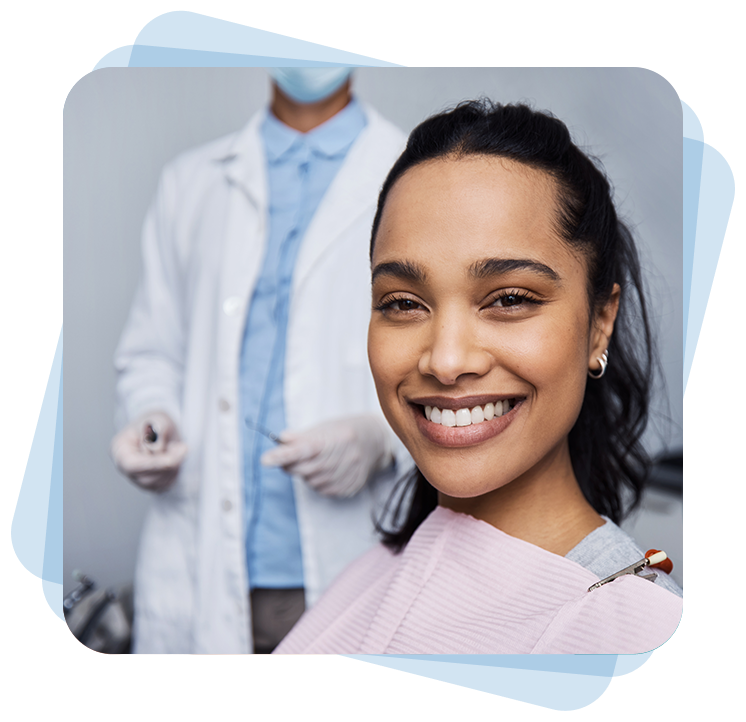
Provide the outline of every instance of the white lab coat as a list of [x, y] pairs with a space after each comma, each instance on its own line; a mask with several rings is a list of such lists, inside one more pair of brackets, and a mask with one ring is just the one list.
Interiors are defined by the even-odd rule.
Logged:
[[[173, 488], [154, 496], [140, 542], [136, 578], [136, 652], [245, 653], [252, 649], [243, 520], [243, 489], [238, 380], [240, 350], [248, 305], [261, 266], [267, 235], [267, 193], [266, 164], [259, 131], [264, 112], [255, 115], [242, 131], [183, 154], [164, 169], [143, 233], [144, 275], [116, 354], [120, 423], [160, 408], [175, 419], [189, 452]], [[294, 273], [287, 339], [285, 378], [286, 417], [290, 428], [301, 429], [332, 418], [380, 411], [367, 361], [366, 340], [370, 309], [369, 236], [378, 190], [405, 142], [402, 132], [364, 105], [368, 121], [319, 206], [301, 246]], [[335, 576], [352, 560], [376, 542], [371, 516], [389, 494], [394, 473], [391, 469], [350, 500], [324, 498], [296, 478], [294, 486], [302, 546], [307, 606], [311, 606]], [[399, 473], [409, 463], [399, 446]]]

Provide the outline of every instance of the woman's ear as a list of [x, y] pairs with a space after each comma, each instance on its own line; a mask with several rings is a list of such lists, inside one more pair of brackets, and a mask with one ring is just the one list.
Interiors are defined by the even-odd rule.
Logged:
[[598, 371], [598, 359], [608, 348], [619, 306], [621, 289], [619, 284], [615, 283], [609, 298], [605, 304], [596, 311], [590, 336], [588, 366], [591, 371]]

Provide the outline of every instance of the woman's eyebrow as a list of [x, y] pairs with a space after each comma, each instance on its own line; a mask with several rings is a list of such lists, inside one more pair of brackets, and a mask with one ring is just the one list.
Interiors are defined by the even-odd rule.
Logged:
[[423, 268], [417, 264], [409, 261], [391, 261], [376, 265], [372, 271], [372, 283], [380, 276], [388, 276], [417, 283], [425, 283], [426, 279], [426, 274]]
[[492, 258], [478, 261], [471, 265], [470, 270], [471, 275], [478, 279], [483, 279], [492, 276], [502, 275], [517, 270], [525, 270], [532, 271], [546, 277], [556, 283], [560, 283], [560, 276], [552, 269], [544, 264], [526, 259], [503, 259]]

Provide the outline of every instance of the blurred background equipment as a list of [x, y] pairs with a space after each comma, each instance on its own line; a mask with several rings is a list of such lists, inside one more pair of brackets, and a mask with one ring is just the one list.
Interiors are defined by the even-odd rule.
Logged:
[[650, 487], [675, 494], [679, 496], [683, 495], [683, 450], [678, 450], [677, 452], [665, 453], [658, 456], [654, 462], [649, 482]]
[[133, 617], [132, 592], [132, 584], [124, 585], [116, 589], [112, 588], [98, 589], [94, 581], [86, 575], [75, 571], [73, 575], [79, 583], [63, 600], [63, 607], [66, 621], [71, 632], [84, 645], [97, 652], [112, 654], [130, 653], [131, 634]]

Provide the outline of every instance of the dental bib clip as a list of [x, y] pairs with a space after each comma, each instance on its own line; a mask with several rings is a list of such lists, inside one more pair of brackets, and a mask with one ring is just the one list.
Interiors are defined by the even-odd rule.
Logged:
[[645, 558], [597, 582], [589, 587], [587, 591], [590, 592], [616, 579], [626, 575], [631, 575], [638, 576], [643, 579], [653, 582], [657, 579], [657, 573], [641, 574], [647, 567], [656, 568], [669, 574], [672, 569], [673, 565], [665, 552], [652, 549], [646, 552]]

